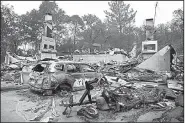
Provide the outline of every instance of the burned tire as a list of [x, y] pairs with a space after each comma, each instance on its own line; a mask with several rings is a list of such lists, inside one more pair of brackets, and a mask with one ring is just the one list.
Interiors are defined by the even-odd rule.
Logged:
[[45, 96], [50, 96], [54, 93], [53, 92], [52, 90], [46, 90], [42, 92], [42, 95]]
[[88, 107], [80, 109], [77, 113], [78, 116], [84, 116], [91, 119], [99, 117], [98, 116], [98, 112], [95, 108], [91, 107]]

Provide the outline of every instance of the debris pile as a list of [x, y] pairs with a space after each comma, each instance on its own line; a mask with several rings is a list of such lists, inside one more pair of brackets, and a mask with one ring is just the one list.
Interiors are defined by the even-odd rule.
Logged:
[[138, 63], [138, 61], [134, 59], [131, 61], [126, 61], [122, 63], [117, 63], [113, 61], [108, 63], [101, 63], [101, 65], [97, 64], [93, 64], [92, 66], [93, 66], [98, 70], [103, 73], [110, 76], [115, 76], [120, 73], [125, 73], [135, 67]]
[[102, 109], [103, 107], [107, 107], [107, 103], [109, 108], [106, 109], [114, 109], [116, 113], [122, 111], [123, 112], [131, 110], [132, 108], [137, 109], [142, 108], [144, 104], [145, 105], [158, 103], [158, 102], [163, 100], [165, 96], [165, 94], [164, 90], [160, 90], [159, 88], [154, 87], [150, 88], [146, 87], [138, 88], [138, 89], [130, 87], [123, 86], [123, 87], [116, 88], [115, 90], [109, 90], [111, 91], [104, 90], [102, 94], [102, 97], [104, 97], [104, 99], [100, 98], [101, 100], [105, 100], [107, 102], [102, 101], [103, 103], [104, 104], [99, 104], [99, 108]]
[[[138, 67], [139, 61], [134, 59], [131, 61], [129, 61], [119, 64], [113, 61], [109, 63], [105, 63], [93, 64], [92, 65], [97, 71], [105, 75], [100, 79], [86, 80], [83, 84], [84, 89], [78, 92], [74, 90], [73, 91], [74, 87], [70, 86], [72, 89], [61, 89], [63, 88], [68, 88], [64, 85], [58, 86], [60, 90], [56, 100], [56, 95], [50, 95], [50, 97], [42, 96], [48, 98], [48, 103], [43, 103], [42, 105], [38, 106], [32, 111], [38, 115], [30, 121], [53, 121], [53, 118], [58, 116], [55, 110], [57, 106], [61, 107], [62, 112], [60, 117], [64, 118], [69, 118], [77, 116], [86, 121], [96, 121], [100, 120], [105, 113], [109, 112], [109, 113], [122, 115], [124, 112], [128, 112], [134, 110], [139, 112], [129, 117], [133, 117], [135, 123], [138, 119], [142, 116], [152, 112], [162, 112], [160, 117], [151, 119], [154, 122], [175, 122], [180, 121], [181, 123], [184, 119], [183, 111], [184, 109], [183, 94], [183, 90], [178, 88], [168, 86], [170, 85], [169, 79], [174, 84], [176, 79], [176, 85], [180, 84], [181, 88], [183, 84], [184, 70], [183, 61], [179, 59], [175, 64], [168, 66], [167, 70], [171, 67], [174, 68], [170, 71], [157, 71], [146, 68]], [[20, 77], [19, 71], [16, 67], [9, 66], [4, 68], [12, 70], [8, 73], [4, 73], [3, 80], [15, 81], [19, 81]], [[55, 74], [54, 78], [51, 77], [53, 84], [56, 80], [57, 82], [65, 80], [72, 81], [70, 76], [61, 76], [61, 74]], [[42, 69], [39, 74], [32, 77], [32, 79], [37, 79], [37, 76], [39, 77], [43, 75], [42, 71], [45, 69]], [[53, 111], [51, 116], [46, 117], [46, 115], [49, 110]], [[49, 73], [46, 73], [44, 77], [48, 77]], [[125, 119], [130, 116], [121, 116]], [[157, 54], [156, 56], [162, 57], [161, 54]], [[39, 113], [37, 112], [44, 108], [44, 110]], [[115, 78], [113, 79], [109, 79], [110, 76]], [[86, 96], [88, 97], [88, 100], [85, 100]], [[59, 65], [59, 69], [63, 68]], [[39, 72], [37, 69], [33, 71]], [[92, 85], [96, 82], [96, 86]], [[85, 75], [90, 77], [90, 74]], [[36, 99], [35, 102], [38, 100], [40, 99]], [[156, 57], [151, 57], [153, 59]], [[141, 86], [136, 86], [138, 84]]]
[[98, 118], [98, 110], [94, 107], [91, 105], [90, 106], [84, 107], [80, 109], [77, 113], [78, 116], [85, 117], [89, 119], [94, 119]]
[[2, 74], [2, 78], [1, 79], [2, 81], [6, 81], [8, 83], [14, 82], [15, 83], [20, 83], [21, 79], [20, 81], [20, 70], [12, 70], [10, 71], [4, 71], [0, 74]]
[[184, 120], [184, 103], [183, 99], [184, 95], [180, 94], [176, 99], [175, 102], [175, 106], [172, 108], [165, 111], [160, 118], [157, 118], [152, 121], [157, 122], [183, 122]]
[[150, 81], [154, 82], [157, 81], [162, 80], [163, 76], [159, 74], [154, 71], [145, 69], [141, 69], [136, 67], [130, 70], [126, 73], [122, 74], [118, 74], [118, 77], [127, 81], [144, 81], [148, 82]]
[[176, 64], [172, 65], [172, 70], [175, 74], [175, 77], [174, 78], [180, 81], [183, 81], [184, 79], [184, 56], [179, 56], [178, 58], [177, 56]]

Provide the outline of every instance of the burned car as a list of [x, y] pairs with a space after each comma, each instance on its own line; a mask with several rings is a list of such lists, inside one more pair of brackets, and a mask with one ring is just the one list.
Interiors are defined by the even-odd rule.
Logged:
[[92, 79], [98, 78], [98, 79], [102, 78], [103, 75], [95, 70], [93, 67], [87, 64], [79, 62], [65, 61], [61, 61], [57, 62], [53, 61], [43, 61], [34, 66], [32, 70], [32, 71], [29, 76], [30, 76], [29, 84], [31, 90], [39, 91], [45, 93], [46, 92], [52, 93], [58, 91], [64, 90], [68, 91], [72, 91], [78, 89], [85, 89], [85, 81], [94, 80]]

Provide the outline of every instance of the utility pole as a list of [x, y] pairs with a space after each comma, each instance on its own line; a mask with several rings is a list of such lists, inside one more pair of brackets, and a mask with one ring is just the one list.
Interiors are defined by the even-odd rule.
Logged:
[[156, 10], [158, 3], [157, 1], [155, 7], [155, 8], [154, 21], [154, 26], [155, 24], [155, 20], [156, 14]]
[[156, 15], [156, 10], [158, 3], [157, 1], [155, 5], [155, 10], [154, 19], [153, 30], [154, 28], [153, 32], [153, 36], [155, 32], [155, 27], [154, 29], [155, 25], [155, 21]]
[[75, 22], [75, 26], [74, 29], [75, 27], [74, 34], [74, 42], [73, 55], [75, 51], [75, 49], [76, 45], [75, 47], [76, 43], [76, 34], [77, 28], [76, 30], [77, 26], [77, 22]]

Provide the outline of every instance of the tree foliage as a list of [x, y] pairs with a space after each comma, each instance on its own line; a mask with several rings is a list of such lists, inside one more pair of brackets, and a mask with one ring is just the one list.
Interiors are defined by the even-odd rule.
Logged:
[[103, 23], [102, 22], [96, 15], [88, 14], [89, 15], [85, 15], [83, 16], [83, 20], [85, 23], [85, 29], [82, 35], [83, 35], [85, 41], [86, 41], [91, 44], [95, 43], [95, 41], [96, 39], [102, 37], [100, 36], [104, 36], [104, 33], [106, 29], [106, 25]]
[[107, 24], [109, 31], [113, 32], [114, 36], [113, 38], [114, 42], [113, 45], [116, 47], [123, 48], [127, 50], [130, 50], [132, 48], [130, 44], [132, 44], [135, 39], [132, 37], [136, 34], [133, 33], [135, 18], [137, 11], [134, 11], [133, 8], [130, 7], [130, 4], [125, 4], [124, 1], [110, 1], [112, 2], [108, 2], [109, 8], [110, 6], [110, 11], [104, 11], [106, 15], [107, 20]]
[[39, 13], [40, 19], [39, 19], [43, 24], [44, 19], [44, 15], [47, 13], [51, 13], [52, 14], [53, 22], [53, 38], [54, 36], [57, 43], [61, 43], [62, 42], [61, 38], [62, 39], [66, 33], [67, 30], [66, 30], [64, 25], [67, 21], [68, 17], [65, 13], [65, 11], [58, 7], [58, 4], [54, 1], [55, 2], [43, 1], [40, 6], [39, 9]]
[[76, 46], [76, 40], [78, 35], [79, 37], [79, 33], [83, 30], [84, 24], [84, 23], [81, 17], [77, 15], [72, 15], [74, 16], [69, 17], [67, 21], [69, 24], [69, 28], [70, 26], [69, 31], [71, 32], [71, 36], [73, 36], [73, 41], [74, 47], [73, 45], [73, 50], [74, 52], [76, 48], [75, 44]]
[[8, 5], [1, 5], [1, 60], [4, 60], [4, 57], [7, 50], [12, 52], [15, 53], [17, 52], [17, 48], [21, 43], [19, 36], [21, 34], [19, 33], [20, 27], [20, 21], [19, 17], [14, 11], [14, 10], [13, 6], [9, 7]]
[[174, 11], [173, 14], [174, 15], [172, 21], [168, 23], [164, 24], [159, 24], [156, 29], [157, 30], [155, 36], [159, 43], [159, 49], [163, 48], [165, 45], [170, 44], [174, 47], [179, 54], [183, 54], [184, 48], [183, 34], [184, 32], [183, 26], [182, 26], [184, 21], [183, 16], [182, 17], [183, 11], [180, 9], [178, 9]]
[[[58, 53], [66, 52], [71, 53], [76, 49], [80, 49], [85, 45], [83, 44], [89, 43], [89, 49], [95, 43], [101, 44], [104, 48], [104, 50], [110, 47], [120, 48], [130, 52], [133, 47], [133, 42], [137, 43], [139, 48], [141, 49], [141, 42], [145, 40], [145, 30], [144, 25], [140, 27], [134, 27], [135, 17], [138, 11], [134, 11], [131, 7], [130, 4], [126, 4], [122, 1], [114, 1], [108, 2], [109, 10], [104, 11], [106, 18], [105, 22], [99, 19], [96, 15], [92, 14], [87, 14], [81, 17], [78, 15], [74, 15], [70, 16], [66, 14], [64, 10], [58, 6], [56, 2], [43, 1], [40, 5], [38, 10], [34, 9], [27, 13], [19, 16], [14, 11], [13, 6], [1, 4], [1, 58], [3, 62], [6, 50], [9, 50], [14, 53], [20, 52], [17, 47], [22, 44], [33, 43], [36, 47], [36, 49], [28, 52], [34, 55], [39, 49], [39, 45], [41, 41], [41, 37], [43, 33], [43, 29], [44, 15], [48, 12], [52, 14], [53, 20], [53, 36], [57, 43], [57, 49]], [[184, 31], [183, 25], [184, 21], [183, 11], [182, 9], [178, 9], [173, 12], [173, 19], [169, 22], [165, 24], [160, 24], [155, 27], [156, 32], [153, 38], [158, 41], [159, 49], [163, 48], [166, 44], [172, 44], [178, 53], [183, 53], [184, 45], [183, 37]]]
[[120, 33], [128, 33], [127, 28], [132, 26], [132, 25], [135, 21], [135, 16], [137, 12], [138, 11], [134, 11], [131, 7], [130, 9], [130, 4], [125, 4], [124, 1], [110, 1], [112, 2], [108, 2], [108, 4], [110, 8], [110, 12], [106, 10], [107, 11], [104, 11], [106, 15], [108, 22], [109, 26], [115, 28], [113, 29], [117, 29], [119, 32]]
[[182, 13], [184, 13], [182, 9], [178, 9], [173, 12], [173, 17], [174, 17], [172, 21], [173, 25], [177, 28], [175, 29], [181, 29], [179, 30], [184, 31], [184, 24], [183, 26], [184, 18], [184, 14]]

